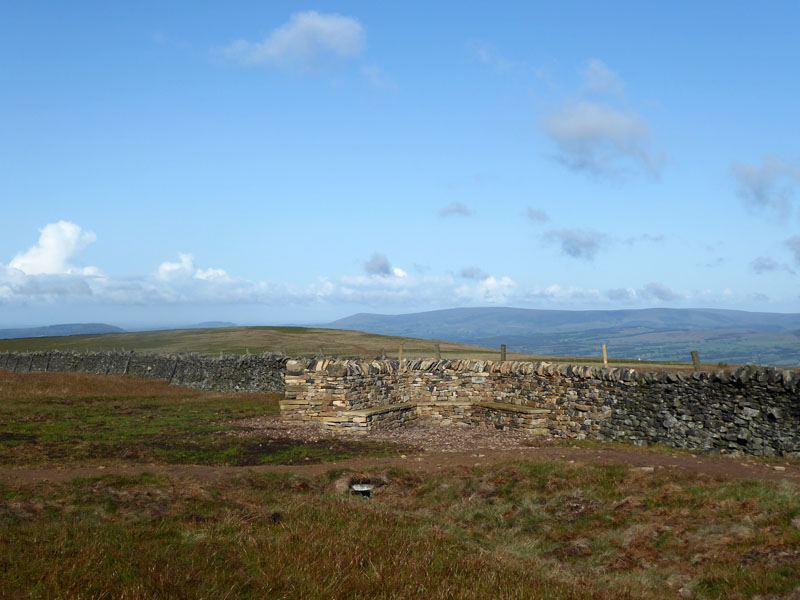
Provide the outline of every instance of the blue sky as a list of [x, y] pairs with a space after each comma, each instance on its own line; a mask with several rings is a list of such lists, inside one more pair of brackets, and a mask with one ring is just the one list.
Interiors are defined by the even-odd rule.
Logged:
[[320, 323], [361, 311], [393, 313], [461, 306], [602, 309], [666, 306], [800, 312], [800, 69], [796, 31], [800, 10], [798, 2], [562, 2], [558, 3], [368, 2], [91, 3], [0, 3], [0, 200], [0, 327], [92, 320], [132, 327], [226, 320], [244, 324]]

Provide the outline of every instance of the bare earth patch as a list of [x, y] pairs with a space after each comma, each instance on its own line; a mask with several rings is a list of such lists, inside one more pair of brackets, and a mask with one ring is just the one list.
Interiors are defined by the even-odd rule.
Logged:
[[800, 484], [800, 465], [795, 462], [767, 462], [746, 457], [708, 457], [676, 452], [672, 454], [662, 448], [658, 452], [632, 447], [628, 449], [615, 445], [591, 447], [565, 446], [557, 441], [508, 430], [484, 429], [436, 425], [430, 422], [417, 422], [399, 430], [362, 433], [334, 432], [322, 428], [316, 423], [292, 423], [281, 420], [279, 416], [261, 416], [229, 422], [242, 429], [230, 431], [227, 435], [250, 436], [259, 434], [298, 444], [337, 442], [390, 442], [398, 445], [398, 455], [379, 458], [357, 458], [332, 462], [303, 462], [285, 465], [231, 466], [142, 464], [137, 465], [22, 468], [0, 468], [0, 482], [15, 483], [45, 481], [67, 481], [75, 477], [86, 477], [103, 474], [129, 474], [148, 472], [205, 480], [228, 480], [250, 470], [256, 472], [291, 472], [311, 476], [342, 468], [361, 470], [399, 467], [423, 473], [444, 472], [477, 466], [484, 467], [511, 460], [556, 461], [579, 464], [622, 465], [636, 470], [642, 477], [669, 472], [709, 476], [720, 481], [753, 479], [770, 480], [788, 480]]
[[402, 428], [367, 432], [335, 431], [323, 429], [319, 424], [311, 422], [298, 423], [285, 421], [276, 416], [260, 416], [236, 421], [236, 426], [245, 429], [232, 435], [250, 435], [257, 433], [292, 439], [302, 442], [314, 442], [341, 439], [381, 442], [390, 442], [421, 452], [466, 452], [474, 450], [510, 450], [527, 448], [553, 442], [548, 438], [534, 438], [524, 431], [502, 430], [491, 428], [477, 428], [456, 425], [442, 426], [432, 421], [416, 421]]

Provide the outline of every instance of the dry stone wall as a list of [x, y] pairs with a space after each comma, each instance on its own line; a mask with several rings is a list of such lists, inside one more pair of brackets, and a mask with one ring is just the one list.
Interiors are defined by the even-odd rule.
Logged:
[[589, 438], [626, 441], [638, 444], [661, 444], [709, 451], [738, 450], [761, 456], [774, 454], [800, 456], [800, 373], [766, 367], [747, 366], [735, 371], [691, 373], [644, 373], [629, 369], [613, 369], [546, 363], [430, 360], [388, 361], [294, 360], [287, 362], [286, 393], [281, 412], [287, 419], [318, 420], [328, 427], [367, 430], [375, 427], [398, 426], [415, 418], [433, 419], [443, 424], [524, 429], [536, 434], [565, 438]]
[[468, 426], [526, 430], [533, 435], [627, 441], [636, 444], [660, 444], [714, 452], [740, 450], [757, 456], [784, 455], [800, 457], [800, 373], [753, 365], [730, 371], [690, 373], [646, 373], [628, 369], [609, 369], [565, 364], [460, 360], [367, 361], [326, 359], [294, 360], [275, 354], [212, 357], [204, 355], [49, 351], [25, 353], [0, 353], [0, 369], [19, 372], [56, 371], [138, 376], [205, 390], [286, 392], [280, 411], [286, 419], [318, 421], [330, 428], [357, 430], [400, 427], [416, 419], [429, 419], [446, 426]]
[[283, 392], [286, 357], [275, 354], [210, 356], [194, 354], [164, 354], [129, 352], [92, 352], [84, 353], [53, 351], [24, 353], [0, 353], [0, 369], [18, 372], [80, 372], [107, 375], [127, 375], [164, 381], [168, 383], [197, 389], [223, 391], [262, 391]]

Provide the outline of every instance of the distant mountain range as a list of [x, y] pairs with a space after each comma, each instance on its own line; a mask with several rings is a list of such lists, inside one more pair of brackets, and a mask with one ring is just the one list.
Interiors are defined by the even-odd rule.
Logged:
[[196, 329], [217, 328], [221, 328], [234, 327], [238, 326], [235, 323], [223, 321], [208, 321], [186, 326], [176, 327], [176, 329]]
[[62, 324], [29, 328], [0, 329], [0, 339], [13, 339], [35, 337], [50, 337], [80, 335], [95, 334], [122, 333], [126, 330], [111, 325], [99, 323], [78, 323], [74, 324]]
[[673, 361], [689, 361], [691, 350], [699, 350], [702, 361], [738, 364], [751, 362], [781, 366], [800, 366], [800, 314], [762, 313], [713, 309], [655, 309], [596, 311], [573, 311], [506, 308], [459, 308], [400, 315], [388, 315], [361, 313], [327, 324], [331, 328], [357, 330], [373, 333], [444, 340], [490, 347], [506, 344], [509, 351], [548, 356], [598, 356], [604, 343], [608, 346], [609, 355], [615, 358]]

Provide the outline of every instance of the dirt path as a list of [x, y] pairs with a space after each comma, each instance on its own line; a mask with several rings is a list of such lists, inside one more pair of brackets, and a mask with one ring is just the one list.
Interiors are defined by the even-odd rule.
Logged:
[[551, 446], [520, 448], [509, 450], [483, 450], [455, 452], [424, 452], [398, 457], [371, 459], [355, 459], [346, 461], [282, 466], [263, 466], [241, 467], [185, 465], [143, 465], [96, 467], [32, 468], [0, 469], [0, 484], [27, 484], [43, 482], [64, 482], [74, 478], [116, 474], [134, 474], [150, 472], [177, 478], [191, 478], [209, 482], [230, 479], [248, 472], [289, 472], [311, 476], [342, 468], [360, 471], [376, 468], [398, 467], [427, 473], [495, 464], [503, 461], [523, 459], [541, 461], [553, 460], [586, 464], [618, 464], [641, 469], [642, 474], [673, 471], [705, 475], [723, 480], [760, 479], [779, 480], [785, 479], [800, 484], [800, 464], [771, 464], [742, 459], [657, 454], [639, 450], [568, 448]]

